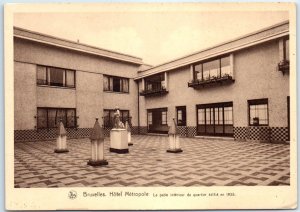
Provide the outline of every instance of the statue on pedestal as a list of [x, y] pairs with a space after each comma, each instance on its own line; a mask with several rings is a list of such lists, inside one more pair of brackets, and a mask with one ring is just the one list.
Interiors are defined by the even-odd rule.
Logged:
[[118, 129], [124, 129], [124, 124], [121, 122], [120, 117], [120, 112], [118, 106], [117, 108], [116, 106], [114, 115], [113, 119], [114, 123], [113, 121], [114, 125], [113, 123], [113, 128]]

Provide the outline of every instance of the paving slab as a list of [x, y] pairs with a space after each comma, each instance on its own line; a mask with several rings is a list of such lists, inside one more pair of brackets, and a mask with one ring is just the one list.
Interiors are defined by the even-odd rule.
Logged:
[[181, 138], [182, 153], [175, 154], [165, 152], [168, 148], [168, 136], [132, 135], [132, 141], [134, 145], [129, 147], [129, 154], [118, 154], [109, 152], [109, 139], [105, 139], [104, 151], [105, 157], [109, 164], [102, 167], [92, 167], [86, 164], [91, 156], [90, 139], [71, 139], [67, 141], [69, 152], [61, 154], [54, 153], [57, 141], [16, 142], [14, 153], [15, 163], [14, 178], [15, 188], [42, 187], [116, 187], [129, 186], [136, 187], [147, 186], [151, 187], [178, 186], [243, 186], [277, 186], [290, 184], [290, 145], [284, 144], [260, 143], [256, 141], [241, 142], [230, 140], [214, 140], [194, 138]]

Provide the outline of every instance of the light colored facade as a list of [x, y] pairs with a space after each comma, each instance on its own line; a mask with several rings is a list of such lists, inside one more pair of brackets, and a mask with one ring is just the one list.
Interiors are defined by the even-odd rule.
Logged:
[[[265, 140], [274, 142], [288, 140], [288, 111], [289, 97], [288, 46], [289, 23], [285, 22], [268, 28], [199, 52], [149, 69], [140, 73], [136, 79], [139, 83], [139, 90], [149, 90], [146, 94], [142, 92], [140, 98], [140, 124], [150, 129], [154, 120], [159, 114], [154, 118], [153, 110], [157, 108], [164, 108], [167, 112], [167, 125], [175, 118], [179, 122], [178, 115], [182, 120], [182, 110], [179, 115], [176, 108], [180, 106], [185, 108], [185, 119], [183, 125], [179, 127], [180, 133], [185, 136], [205, 135], [214, 136], [229, 136], [239, 139]], [[163, 76], [161, 92], [157, 91], [152, 92], [147, 87], [147, 79], [154, 75], [159, 73]], [[260, 123], [253, 123], [253, 118], [260, 119]], [[160, 129], [163, 134], [165, 130], [162, 124]], [[278, 64], [282, 62], [283, 66]]]
[[[107, 117], [107, 109], [113, 109], [116, 105], [122, 110], [129, 111], [129, 115], [132, 119], [133, 133], [166, 133], [173, 118], [175, 118], [180, 126], [178, 128], [181, 135], [190, 137], [199, 136], [228, 136], [238, 139], [262, 140], [276, 142], [289, 140], [289, 62], [288, 46], [289, 34], [289, 22], [279, 24], [199, 52], [153, 67], [143, 64], [142, 59], [52, 37], [21, 29], [15, 28], [14, 34], [15, 118], [15, 140], [29, 140], [53, 137], [54, 132], [44, 129], [40, 129], [37, 125], [38, 108], [71, 108], [76, 109], [76, 129], [69, 129], [69, 133], [75, 137], [88, 136], [91, 128], [96, 118]], [[55, 67], [75, 71], [75, 88], [61, 87], [37, 84], [37, 66]], [[128, 92], [107, 92], [107, 76], [116, 76], [127, 79], [129, 84]]]
[[[104, 50], [74, 42], [64, 40], [18, 28], [14, 28], [14, 94], [14, 114], [15, 140], [27, 140], [49, 138], [55, 137], [56, 129], [42, 129], [38, 125], [38, 108], [58, 108], [62, 109], [67, 108], [75, 109], [76, 119], [74, 129], [68, 129], [69, 133], [74, 137], [88, 136], [95, 122], [95, 118], [99, 118], [101, 123], [104, 115], [104, 110], [113, 109], [118, 106], [120, 110], [128, 110], [129, 114], [132, 118], [132, 125], [137, 126], [137, 90], [137, 83], [133, 80], [142, 64], [142, 59], [134, 57]], [[39, 85], [37, 82], [38, 73], [37, 72], [38, 67], [52, 67], [74, 71], [74, 87], [57, 86], [49, 85]], [[118, 76], [127, 79], [128, 88], [128, 92], [121, 92], [105, 91], [103, 81], [105, 76]]]

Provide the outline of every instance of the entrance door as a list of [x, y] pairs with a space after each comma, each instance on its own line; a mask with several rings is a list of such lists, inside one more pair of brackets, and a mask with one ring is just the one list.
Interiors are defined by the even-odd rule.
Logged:
[[225, 103], [219, 103], [207, 104], [197, 105], [197, 134], [199, 135], [222, 136], [233, 136], [233, 104], [232, 102], [229, 102]]
[[147, 110], [148, 124], [148, 132], [153, 133], [157, 133], [166, 134], [168, 133], [167, 116], [167, 108], [158, 108], [156, 109], [151, 109]]

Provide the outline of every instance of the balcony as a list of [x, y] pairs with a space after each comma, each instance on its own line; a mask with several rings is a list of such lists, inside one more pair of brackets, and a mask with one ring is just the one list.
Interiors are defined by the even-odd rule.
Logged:
[[234, 82], [235, 80], [230, 75], [226, 74], [221, 77], [212, 77], [202, 80], [197, 79], [190, 82], [188, 82], [188, 87], [198, 88], [202, 88], [206, 86], [216, 85], [229, 84]]
[[167, 88], [160, 88], [158, 89], [144, 90], [140, 92], [140, 95], [143, 96], [147, 97], [148, 96], [159, 96], [167, 94], [169, 92], [165, 89]]
[[282, 61], [278, 63], [278, 70], [282, 72], [283, 74], [287, 72], [289, 72], [290, 67], [289, 60], [282, 60]]

